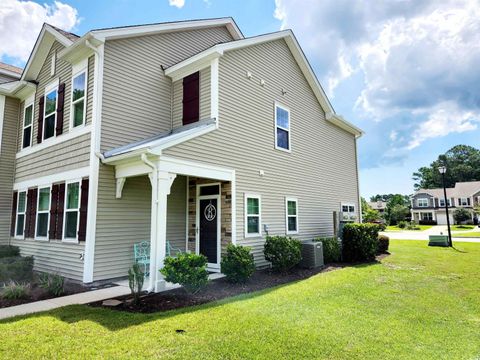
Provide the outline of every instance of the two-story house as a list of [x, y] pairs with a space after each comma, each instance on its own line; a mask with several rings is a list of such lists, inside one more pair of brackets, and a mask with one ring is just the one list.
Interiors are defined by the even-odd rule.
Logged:
[[[411, 199], [412, 203], [411, 214], [412, 212], [412, 218], [415, 222], [436, 223], [440, 225], [447, 225], [447, 220], [445, 206], [445, 198], [443, 188], [438, 188], [434, 189], [420, 189], [414, 193]], [[449, 208], [449, 219], [451, 224], [454, 224], [453, 213], [456, 208], [465, 208], [471, 211], [472, 221], [476, 218], [472, 210], [474, 206], [480, 205], [480, 181], [474, 181], [472, 182], [460, 182], [456, 183], [454, 188], [447, 188], [447, 197], [446, 201]]]
[[357, 151], [357, 139], [363, 132], [335, 113], [291, 30], [245, 38], [232, 18], [223, 18], [93, 30], [80, 37], [45, 24], [20, 79], [7, 85], [0, 85], [0, 97], [5, 104], [0, 120], [3, 125], [0, 173], [6, 180], [2, 185], [9, 193], [1, 195], [6, 212], [1, 213], [0, 242], [19, 246], [23, 255], [34, 255], [36, 270], [54, 272], [87, 283], [125, 277], [133, 262], [133, 243], [150, 240], [149, 290], [160, 290], [164, 283], [158, 271], [166, 255], [166, 245], [206, 255], [210, 271], [219, 271], [221, 256], [228, 243], [250, 245], [258, 267], [267, 265], [263, 255], [265, 235], [290, 235], [303, 240], [333, 234], [333, 212], [342, 212], [350, 216], [360, 216]]

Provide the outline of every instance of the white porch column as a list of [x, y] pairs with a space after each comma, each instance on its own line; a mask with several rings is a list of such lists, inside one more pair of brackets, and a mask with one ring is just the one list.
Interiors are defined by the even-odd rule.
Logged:
[[170, 193], [171, 186], [176, 176], [176, 174], [160, 171], [154, 176], [152, 176], [152, 201], [151, 234], [150, 275], [150, 283], [156, 293], [165, 289], [165, 281], [159, 271], [163, 266], [163, 262], [166, 254], [166, 237], [167, 215], [167, 198]]

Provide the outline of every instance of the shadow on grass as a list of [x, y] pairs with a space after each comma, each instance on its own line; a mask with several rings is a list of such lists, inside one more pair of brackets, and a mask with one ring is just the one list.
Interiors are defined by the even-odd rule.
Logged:
[[226, 304], [249, 300], [264, 295], [309, 279], [315, 276], [319, 276], [334, 271], [349, 268], [365, 268], [374, 265], [381, 264], [381, 261], [376, 260], [368, 263], [344, 263], [332, 270], [323, 271], [302, 279], [295, 280], [290, 282], [251, 292], [241, 294], [216, 300], [203, 304], [186, 307], [178, 309], [151, 313], [137, 313], [126, 311], [97, 307], [93, 307], [86, 305], [72, 305], [40, 313], [20, 316], [8, 319], [0, 320], [0, 325], [25, 320], [39, 319], [46, 317], [53, 317], [69, 324], [73, 324], [85, 321], [90, 321], [98, 324], [111, 331], [118, 331], [133, 326], [141, 325], [149, 322], [166, 319], [183, 314], [189, 314], [201, 311], [207, 311]]

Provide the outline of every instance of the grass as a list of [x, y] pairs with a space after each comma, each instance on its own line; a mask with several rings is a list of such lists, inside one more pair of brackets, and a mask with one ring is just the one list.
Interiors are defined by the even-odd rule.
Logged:
[[411, 230], [405, 229], [407, 228], [402, 229], [397, 226], [387, 226], [386, 231], [422, 231], [430, 229], [433, 226], [431, 225], [414, 225], [420, 229], [418, 230]]
[[[480, 244], [456, 242], [456, 249], [428, 247], [425, 241], [391, 241], [391, 255], [379, 263], [356, 266], [319, 274], [309, 279], [269, 290], [228, 299], [215, 303], [172, 312], [152, 314], [134, 314], [84, 306], [71, 306], [44, 313], [0, 322], [0, 358], [151, 358], [182, 359], [186, 358], [237, 359], [283, 359], [288, 358], [327, 359], [478, 359], [480, 355]], [[186, 331], [177, 334], [178, 328]]]
[[471, 230], [476, 226], [472, 225], [451, 225], [451, 230], [454, 231], [464, 231]]
[[476, 237], [474, 238], [480, 237], [480, 231], [476, 232], [460, 233], [458, 233], [452, 234], [453, 237], [466, 237], [470, 238], [471, 237]]

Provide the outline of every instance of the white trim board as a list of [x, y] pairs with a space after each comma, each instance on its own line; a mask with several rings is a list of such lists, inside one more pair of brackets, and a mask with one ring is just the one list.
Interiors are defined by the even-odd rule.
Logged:
[[4, 122], [5, 112], [5, 106], [6, 98], [4, 95], [0, 95], [0, 154], [1, 156], [2, 148], [3, 129]]
[[15, 182], [13, 186], [13, 190], [22, 190], [34, 187], [42, 186], [47, 185], [54, 183], [66, 181], [73, 180], [89, 176], [90, 167], [85, 167], [76, 169], [44, 176], [22, 181]]

